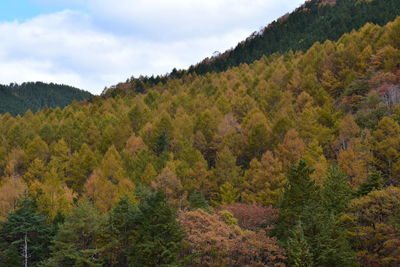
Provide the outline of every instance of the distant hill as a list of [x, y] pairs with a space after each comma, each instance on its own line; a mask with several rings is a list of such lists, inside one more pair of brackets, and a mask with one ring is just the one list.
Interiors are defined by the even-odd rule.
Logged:
[[8, 112], [13, 115], [23, 114], [29, 109], [34, 112], [46, 107], [64, 107], [70, 104], [73, 100], [80, 101], [88, 99], [92, 97], [91, 93], [70, 86], [51, 83], [50, 84], [39, 82], [28, 82], [20, 85], [16, 84], [4, 85], [0, 85], [0, 113], [6, 113]]

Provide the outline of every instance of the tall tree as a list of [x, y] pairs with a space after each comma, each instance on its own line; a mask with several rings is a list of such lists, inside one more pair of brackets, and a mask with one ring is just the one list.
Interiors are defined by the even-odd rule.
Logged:
[[[288, 184], [284, 193], [280, 208], [280, 212], [275, 231], [279, 239], [285, 245], [288, 252], [288, 262], [295, 265], [300, 263], [302, 258], [310, 263], [310, 257], [312, 258], [310, 266], [354, 266], [353, 257], [344, 229], [338, 223], [338, 217], [345, 208], [350, 196], [349, 188], [346, 184], [345, 178], [335, 168], [331, 169], [329, 177], [326, 182], [322, 194], [311, 178], [312, 171], [307, 166], [305, 161], [301, 160], [298, 164], [291, 167], [288, 173]], [[339, 201], [334, 197], [329, 194], [335, 190], [344, 199]], [[297, 222], [297, 228], [292, 228], [293, 222]], [[288, 229], [294, 229], [289, 232]]]
[[400, 183], [400, 171], [399, 167], [400, 159], [400, 126], [397, 122], [390, 118], [384, 117], [379, 123], [376, 131], [373, 132], [374, 161], [379, 170], [380, 170], [386, 175], [387, 179], [386, 183], [396, 185]]
[[66, 182], [68, 186], [78, 193], [82, 193], [84, 184], [93, 172], [98, 162], [98, 155], [94, 153], [88, 145], [85, 142], [81, 147], [79, 151], [75, 152], [72, 156], [69, 163], [69, 170]]
[[306, 147], [303, 141], [299, 136], [296, 130], [293, 129], [288, 131], [283, 141], [283, 143], [279, 144], [276, 150], [276, 155], [282, 163], [284, 169], [288, 168], [292, 165], [297, 163], [304, 155]]
[[328, 178], [324, 182], [323, 188], [321, 192], [324, 210], [335, 215], [339, 215], [344, 212], [352, 197], [352, 190], [350, 186], [348, 181], [348, 177], [343, 173], [337, 165], [333, 165], [328, 171]]
[[400, 210], [400, 189], [397, 187], [388, 187], [382, 190], [376, 190], [363, 197], [354, 200], [350, 203], [346, 217], [347, 224], [352, 240], [352, 244], [357, 254], [357, 258], [362, 265], [367, 266], [375, 265], [388, 266], [396, 266], [400, 264], [400, 232], [398, 226], [393, 218], [394, 215], [399, 214]]
[[304, 235], [303, 227], [301, 222], [299, 221], [290, 232], [286, 247], [287, 247], [288, 265], [295, 267], [313, 267], [313, 256], [309, 245]]
[[[313, 171], [309, 168], [304, 160], [300, 160], [298, 164], [293, 165], [289, 170], [287, 176], [288, 182], [285, 188], [280, 206], [280, 213], [277, 221], [277, 225], [275, 232], [282, 242], [286, 242], [288, 238], [288, 233], [287, 229], [290, 229], [294, 222], [300, 221], [304, 222], [308, 221], [310, 223], [304, 225], [308, 228], [312, 228], [312, 222], [315, 217], [316, 207], [319, 200], [319, 191], [315, 183], [310, 177]], [[305, 233], [307, 236], [309, 229], [305, 229]]]
[[50, 220], [54, 219], [59, 212], [64, 215], [69, 213], [73, 207], [73, 202], [76, 196], [76, 194], [69, 188], [68, 188], [54, 168], [52, 168], [43, 174], [43, 180], [39, 180], [33, 181], [30, 187], [30, 193], [33, 198], [37, 201], [38, 208], [47, 215]]
[[81, 201], [68, 217], [66, 217], [65, 222], [61, 225], [57, 234], [54, 239], [53, 243], [51, 257], [46, 261], [44, 265], [49, 267], [54, 266], [102, 266], [102, 261], [100, 257], [101, 248], [99, 246], [99, 240], [104, 230], [104, 219], [92, 204], [86, 201]]
[[180, 180], [177, 176], [174, 162], [168, 162], [165, 168], [161, 172], [154, 180], [151, 185], [153, 189], [159, 191], [163, 191], [169, 202], [173, 206], [177, 208], [181, 208], [186, 200], [187, 196], [184, 191]]
[[109, 211], [112, 207], [112, 206], [118, 202], [120, 198], [126, 195], [133, 197], [134, 185], [125, 175], [121, 157], [115, 147], [111, 146], [103, 158], [100, 166], [96, 169], [94, 171], [90, 177], [85, 183], [84, 188], [86, 196], [94, 203], [97, 208], [103, 212]]
[[127, 197], [123, 197], [111, 211], [106, 222], [105, 231], [102, 241], [104, 248], [102, 252], [102, 256], [108, 266], [116, 266], [127, 267], [131, 266], [131, 262], [130, 256], [133, 250], [132, 248], [137, 228], [135, 221], [136, 207]]
[[222, 150], [217, 153], [216, 164], [213, 175], [214, 186], [218, 187], [227, 182], [228, 182], [235, 186], [239, 184], [241, 175], [241, 171], [240, 167], [236, 165], [236, 158], [226, 146]]
[[49, 248], [53, 235], [52, 227], [46, 223], [46, 218], [38, 212], [34, 201], [26, 199], [21, 202], [20, 207], [14, 212], [8, 215], [7, 221], [0, 223], [0, 266], [26, 266], [37, 266], [43, 262], [49, 255]]
[[164, 194], [160, 192], [156, 192], [149, 195], [143, 199], [139, 205], [135, 220], [137, 227], [137, 233], [133, 243], [132, 254], [132, 259], [131, 261], [133, 266], [169, 266], [179, 264], [179, 254], [183, 246], [183, 239], [184, 235], [176, 219], [176, 213], [168, 203]]
[[13, 212], [17, 209], [19, 201], [23, 197], [27, 190], [27, 186], [25, 182], [20, 178], [10, 177], [6, 177], [8, 178], [3, 179], [2, 183], [0, 187], [0, 222], [11, 212]]
[[277, 205], [283, 192], [284, 186], [287, 181], [285, 177], [281, 162], [269, 151], [262, 156], [260, 161], [253, 159], [250, 163], [250, 168], [245, 173], [244, 185], [245, 189], [242, 197], [246, 202], [262, 204], [263, 205]]

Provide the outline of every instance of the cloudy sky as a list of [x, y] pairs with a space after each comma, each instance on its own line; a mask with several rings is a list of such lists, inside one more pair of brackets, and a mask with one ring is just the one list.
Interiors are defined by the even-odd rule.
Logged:
[[252, 33], [284, 14], [293, 10], [305, 0], [126, 0], [0, 0], [0, 83], [7, 84], [12, 82], [39, 81], [69, 84], [98, 94], [107, 86], [120, 82], [131, 76], [163, 74], [175, 68], [186, 68], [219, 50], [221, 52], [232, 47]]

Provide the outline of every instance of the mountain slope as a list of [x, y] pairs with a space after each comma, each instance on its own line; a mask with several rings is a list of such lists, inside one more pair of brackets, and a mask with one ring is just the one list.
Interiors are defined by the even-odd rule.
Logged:
[[201, 74], [213, 71], [223, 71], [233, 66], [237, 66], [243, 63], [250, 63], [264, 55], [269, 55], [276, 52], [283, 53], [291, 50], [296, 51], [300, 50], [303, 51], [309, 48], [316, 42], [322, 42], [326, 40], [336, 40], [345, 33], [358, 29], [368, 22], [380, 25], [383, 25], [392, 20], [400, 14], [400, 1], [394, 0], [375, 0], [371, 1], [355, 0], [312, 0], [307, 2], [295, 11], [279, 19], [268, 26], [261, 32], [255, 33], [245, 41], [241, 43], [234, 49], [214, 58], [207, 59], [195, 66], [190, 68], [188, 72], [194, 72]]
[[71, 103], [73, 100], [80, 101], [88, 99], [92, 97], [90, 93], [70, 86], [54, 84], [48, 84], [40, 82], [30, 82], [28, 83], [24, 83], [20, 85], [12, 84], [8, 86], [0, 85], [0, 113], [4, 113], [8, 112], [14, 115], [22, 114], [29, 109], [34, 112], [35, 112], [45, 107], [60, 107], [62, 108]]
[[[58, 232], [52, 241], [32, 238], [44, 251], [37, 264], [48, 266], [98, 265], [157, 266], [290, 266], [294, 265], [315, 266], [399, 266], [400, 162], [400, 16], [395, 21], [383, 26], [367, 24], [359, 30], [344, 35], [335, 42], [316, 43], [307, 50], [267, 56], [248, 64], [242, 64], [224, 72], [199, 75], [192, 73], [143, 90], [141, 94], [105, 98], [96, 97], [86, 105], [72, 104], [63, 109], [49, 109], [22, 116], [0, 115], [0, 219], [11, 213], [8, 221], [0, 226], [0, 262], [7, 266], [17, 266], [19, 246], [27, 235], [37, 237], [37, 223], [27, 234], [21, 225], [29, 225], [29, 218], [40, 215], [39, 221]], [[16, 200], [27, 196], [35, 200], [36, 205], [15, 210]]]
[[192, 66], [187, 70], [174, 70], [170, 73], [164, 76], [150, 77], [130, 78], [126, 83], [122, 83], [104, 92], [104, 96], [111, 96], [130, 91], [141, 93], [144, 89], [157, 84], [161, 82], [164, 83], [169, 79], [180, 78], [189, 73], [203, 74], [211, 72], [220, 72], [243, 63], [250, 63], [264, 56], [270, 55], [274, 53], [284, 53], [290, 50], [295, 51], [304, 51], [311, 47], [315, 42], [323, 42], [326, 40], [336, 40], [345, 33], [358, 29], [367, 23], [373, 23], [379, 25], [383, 25], [393, 20], [400, 15], [400, 1], [394, 0], [310, 0], [293, 12], [284, 16], [270, 24], [262, 32], [256, 32], [244, 41], [239, 44], [233, 49], [211, 58], [207, 58], [197, 64]]

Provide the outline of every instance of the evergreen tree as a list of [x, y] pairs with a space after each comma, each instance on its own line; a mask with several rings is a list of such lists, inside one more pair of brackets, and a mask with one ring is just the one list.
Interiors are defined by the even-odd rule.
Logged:
[[126, 267], [131, 266], [129, 256], [133, 251], [132, 247], [136, 231], [135, 217], [136, 207], [127, 197], [123, 197], [116, 205], [109, 214], [104, 236], [104, 251], [102, 252], [108, 265], [111, 266], [117, 266]]
[[54, 240], [54, 244], [51, 249], [52, 250], [51, 257], [45, 262], [44, 266], [52, 267], [55, 266], [102, 266], [102, 261], [99, 256], [102, 249], [98, 245], [100, 236], [104, 231], [103, 227], [104, 219], [99, 213], [94, 206], [87, 201], [82, 201], [65, 220], [64, 224], [61, 225], [57, 234]]
[[347, 267], [356, 266], [355, 261], [355, 254], [350, 245], [346, 230], [338, 221], [338, 217], [331, 213], [325, 212], [321, 218], [320, 225], [320, 232], [314, 236], [315, 240], [313, 249], [314, 253], [314, 266], [333, 267]]
[[178, 255], [183, 247], [182, 241], [184, 236], [179, 224], [176, 220], [176, 214], [175, 212], [168, 203], [165, 196], [162, 192], [155, 192], [157, 193], [152, 193], [143, 199], [139, 206], [139, 209], [136, 215], [135, 221], [137, 225], [137, 234], [133, 243], [132, 266], [170, 266], [179, 263]]
[[357, 196], [360, 197], [368, 195], [371, 192], [375, 190], [379, 190], [382, 189], [383, 183], [382, 173], [378, 171], [373, 171], [368, 178], [368, 179], [365, 183], [361, 184], [359, 188], [356, 193]]
[[[299, 221], [304, 222], [308, 222], [307, 225], [311, 230], [312, 226], [311, 223], [315, 217], [316, 208], [319, 202], [319, 193], [318, 188], [310, 177], [313, 171], [309, 168], [304, 160], [300, 160], [298, 164], [292, 166], [289, 170], [287, 176], [288, 181], [280, 205], [280, 213], [277, 222], [277, 226], [274, 230], [279, 239], [283, 242], [286, 242], [288, 238], [288, 229], [291, 229], [293, 222]], [[305, 228], [305, 235], [309, 234]]]
[[31, 199], [24, 199], [19, 208], [8, 216], [6, 221], [0, 224], [0, 266], [8, 267], [11, 266], [37, 266], [49, 256], [49, 248], [53, 235], [53, 230], [51, 226], [46, 223], [46, 218], [37, 212], [36, 204]]
[[[336, 167], [331, 168], [328, 179], [325, 182], [325, 187], [321, 192], [310, 177], [312, 171], [307, 166], [303, 159], [298, 164], [291, 167], [288, 173], [288, 183], [280, 207], [280, 214], [277, 222], [276, 233], [281, 242], [285, 245], [289, 255], [288, 262], [297, 266], [354, 266], [353, 255], [347, 239], [345, 230], [337, 223], [339, 217], [346, 207], [350, 199], [351, 193], [344, 176]], [[291, 232], [287, 230], [292, 228], [292, 224], [297, 221], [299, 225]], [[310, 251], [304, 250], [305, 255], [299, 253], [303, 248], [308, 246]], [[307, 257], [303, 265], [296, 265], [301, 263], [301, 257]], [[307, 265], [309, 261], [309, 254], [310, 253], [312, 257], [311, 265]]]
[[286, 245], [287, 249], [288, 263], [290, 266], [297, 267], [313, 267], [313, 256], [310, 250], [310, 247], [304, 235], [302, 223], [299, 221], [291, 231]]
[[208, 202], [204, 196], [203, 194], [196, 192], [194, 193], [192, 193], [189, 197], [189, 206], [191, 210], [204, 209], [202, 210], [209, 211], [210, 209], [210, 207]]
[[352, 191], [350, 186], [348, 182], [348, 178], [340, 169], [337, 165], [335, 165], [329, 169], [328, 174], [328, 178], [324, 181], [324, 185], [321, 193], [323, 202], [324, 210], [333, 214], [338, 215], [344, 212], [352, 197]]
[[324, 182], [324, 186], [321, 193], [322, 197], [321, 223], [320, 234], [316, 236], [319, 252], [316, 256], [316, 261], [318, 266], [355, 266], [354, 258], [354, 253], [351, 248], [345, 227], [340, 223], [340, 219], [350, 202], [352, 197], [352, 191], [348, 182], [347, 176], [341, 171], [336, 164], [329, 169], [328, 177]]

